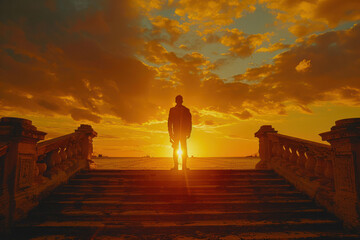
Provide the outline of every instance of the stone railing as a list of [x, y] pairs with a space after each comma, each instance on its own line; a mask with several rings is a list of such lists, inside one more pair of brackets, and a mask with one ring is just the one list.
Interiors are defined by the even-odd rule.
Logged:
[[[6, 189], [4, 189], [4, 182], [5, 180], [3, 176], [4, 176], [5, 159], [8, 148], [8, 144], [6, 143], [0, 143], [0, 225], [2, 223], [2, 219], [1, 216], [5, 216], [7, 213], [7, 205], [4, 205], [4, 208], [3, 205], [1, 203], [4, 203], [9, 200], [8, 199], [7, 194], [3, 194], [8, 190]], [[1, 231], [1, 226], [0, 229]]]
[[82, 169], [88, 168], [92, 152], [92, 138], [96, 137], [96, 132], [88, 125], [82, 125], [73, 133], [56, 138], [40, 142], [39, 141], [44, 139], [45, 133], [37, 130], [29, 120], [16, 118], [2, 118], [0, 122], [0, 228], [0, 232], [9, 230], [14, 222], [26, 216], [27, 212], [38, 204], [41, 199], [50, 193], [55, 188], [65, 182], [76, 173]]
[[346, 119], [337, 121], [335, 126], [328, 132], [320, 134], [323, 140], [329, 141], [331, 145], [323, 144], [279, 134], [269, 125], [262, 126], [255, 136], [259, 138], [259, 152], [261, 160], [256, 166], [257, 169], [272, 169], [280, 175], [284, 177], [298, 189], [313, 198], [317, 203], [336, 215], [342, 219], [346, 227], [360, 229], [360, 157], [360, 118], [354, 119]]

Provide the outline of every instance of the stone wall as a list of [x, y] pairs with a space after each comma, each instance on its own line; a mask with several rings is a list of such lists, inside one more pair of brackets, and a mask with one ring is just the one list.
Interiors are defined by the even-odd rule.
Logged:
[[312, 198], [319, 204], [343, 220], [345, 226], [360, 231], [360, 207], [359, 209], [360, 197], [360, 118], [338, 120], [329, 132], [320, 134], [323, 140], [329, 141], [330, 145], [305, 140], [289, 136], [278, 134], [272, 126], [268, 125], [262, 126], [255, 136], [259, 138], [259, 151], [261, 160], [256, 167], [258, 169], [272, 169], [280, 175], [284, 177], [298, 189]]
[[46, 141], [42, 141], [47, 133], [39, 131], [29, 120], [16, 118], [2, 118], [0, 122], [0, 206], [0, 232], [5, 232], [10, 230], [14, 222], [25, 217], [30, 209], [38, 205], [39, 201], [44, 197], [51, 193], [53, 189], [67, 181], [71, 177], [80, 170], [88, 168], [92, 150], [92, 138], [96, 137], [96, 132], [88, 125], [82, 125], [73, 133]]

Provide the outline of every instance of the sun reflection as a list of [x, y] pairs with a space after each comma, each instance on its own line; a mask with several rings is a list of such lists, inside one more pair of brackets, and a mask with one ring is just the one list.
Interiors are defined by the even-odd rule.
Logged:
[[179, 141], [179, 145], [177, 153], [178, 157], [178, 169], [181, 170], [182, 170], [182, 156], [183, 152], [182, 151], [181, 144]]

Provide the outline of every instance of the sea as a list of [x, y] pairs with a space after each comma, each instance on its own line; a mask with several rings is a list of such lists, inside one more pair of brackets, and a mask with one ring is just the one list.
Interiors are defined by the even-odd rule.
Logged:
[[[172, 168], [174, 163], [172, 158], [168, 157], [94, 157], [91, 166], [92, 169], [105, 169], [128, 170], [168, 170]], [[187, 164], [188, 168], [195, 170], [227, 169], [254, 169], [256, 164], [261, 160], [257, 157], [192, 157], [187, 159]], [[178, 169], [181, 169], [180, 165]]]

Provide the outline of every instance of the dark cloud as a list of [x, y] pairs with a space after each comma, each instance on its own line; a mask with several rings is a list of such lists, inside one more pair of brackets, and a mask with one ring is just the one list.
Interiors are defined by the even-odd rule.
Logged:
[[[158, 41], [163, 41], [165, 40], [171, 44], [172, 44], [184, 33], [188, 31], [189, 31], [189, 29], [188, 25], [184, 24], [180, 24], [180, 22], [179, 21], [160, 16], [157, 16], [153, 18], [152, 17], [151, 21], [153, 28], [151, 32], [153, 36], [155, 36], [160, 40]], [[165, 33], [167, 36], [165, 39], [164, 36]]]
[[[251, 56], [256, 50], [260, 46], [265, 42], [270, 40], [271, 33], [257, 34], [247, 34], [243, 32], [238, 29], [234, 28], [235, 29], [227, 29], [213, 33], [208, 34], [201, 39], [207, 43], [220, 43], [225, 46], [229, 47], [229, 51], [227, 54], [231, 56], [236, 57], [245, 58]], [[262, 51], [273, 51], [285, 48], [289, 46], [283, 45], [279, 44], [275, 44], [268, 48], [269, 49], [261, 48], [258, 50]]]
[[99, 123], [101, 119], [102, 118], [98, 116], [85, 109], [84, 109], [75, 108], [70, 110], [71, 117], [75, 120], [88, 120], [92, 121], [96, 123]]
[[249, 111], [245, 110], [239, 113], [237, 112], [236, 112], [232, 114], [240, 119], [244, 119], [242, 120], [248, 119], [252, 117], [252, 115]]
[[204, 123], [205, 125], [209, 125], [210, 126], [215, 124], [214, 121], [210, 120], [206, 120]]
[[340, 24], [347, 21], [355, 21], [360, 20], [360, 2], [357, 0], [349, 0], [345, 1], [339, 0], [325, 0], [319, 1], [297, 0], [260, 0], [260, 3], [266, 4], [267, 8], [272, 9], [272, 11], [276, 16], [277, 21], [292, 25], [289, 29], [290, 32], [299, 37], [305, 36], [313, 32], [326, 30], [328, 28], [334, 28]]
[[[320, 101], [342, 101], [346, 103], [359, 103], [360, 83], [359, 79], [360, 29], [359, 24], [345, 31], [334, 31], [319, 35], [314, 35], [295, 45], [271, 45], [267, 50], [289, 47], [287, 51], [277, 55], [273, 63], [254, 68], [247, 69], [245, 73], [234, 76], [235, 81], [225, 81], [213, 72], [224, 60], [212, 63], [206, 56], [195, 51], [182, 55], [167, 50], [157, 36], [152, 39], [144, 35], [140, 14], [132, 1], [105, 0], [100, 2], [99, 1], [38, 1], [34, 3], [26, 1], [1, 1], [0, 34], [0, 103], [2, 109], [10, 108], [50, 115], [58, 114], [71, 116], [76, 120], [102, 121], [100, 116], [107, 114], [118, 117], [129, 123], [142, 123], [154, 119], [164, 119], [177, 94], [183, 94], [185, 105], [200, 110], [207, 110], [232, 114], [241, 119], [250, 119], [253, 115], [270, 113], [285, 114], [287, 105], [292, 105], [306, 112], [312, 112], [307, 105]], [[209, 41], [218, 41], [229, 47], [231, 57], [247, 57], [254, 53], [263, 42], [268, 40], [270, 33], [248, 35], [238, 30], [222, 30], [219, 36], [208, 34]], [[154, 20], [159, 30], [167, 32], [175, 42], [183, 28], [177, 23], [164, 18]], [[215, 123], [195, 111], [193, 115], [195, 124], [208, 124]], [[239, 6], [239, 13], [247, 8]], [[138, 59], [145, 59], [146, 64]], [[224, 1], [220, 6], [226, 6]]]
[[224, 45], [228, 47], [229, 47], [229, 51], [230, 55], [239, 57], [243, 58], [251, 56], [255, 51], [257, 47], [259, 47], [265, 41], [269, 41], [269, 39], [270, 33], [258, 34], [249, 34], [249, 35], [242, 32], [237, 29], [227, 29], [224, 35], [220, 38], [220, 42]]
[[234, 80], [237, 81], [248, 80], [246, 81], [262, 80], [263, 78], [268, 76], [275, 70], [273, 65], [269, 64], [267, 64], [262, 66], [253, 68], [248, 68], [244, 74], [239, 74], [234, 76]]
[[1, 93], [0, 98], [1, 103], [7, 106], [18, 107], [47, 114], [70, 114], [75, 120], [84, 119], [97, 122], [101, 119], [93, 114], [105, 113], [115, 115], [129, 122], [144, 122], [150, 117], [156, 115], [159, 110], [147, 100], [149, 89], [154, 77], [154, 72], [133, 56], [143, 41], [140, 35], [141, 31], [138, 25], [139, 20], [137, 11], [130, 1], [37, 1], [33, 3], [26, 1], [2, 1], [0, 7], [2, 11], [0, 25], [1, 29], [0, 54]]
[[[360, 89], [360, 83], [359, 79], [360, 73], [360, 64], [359, 60], [360, 46], [358, 43], [360, 40], [360, 25], [356, 25], [348, 30], [330, 32], [319, 35], [314, 35], [301, 44], [277, 56], [274, 63], [274, 67], [275, 71], [269, 75], [262, 81], [261, 85], [265, 85], [272, 86], [275, 94], [272, 98], [277, 101], [293, 100], [302, 105], [306, 105], [316, 101], [331, 100], [336, 100], [333, 94], [338, 94], [340, 90], [350, 88], [356, 90]], [[296, 68], [303, 62], [307, 63], [306, 67], [306, 71], [300, 71]], [[267, 68], [263, 71], [267, 72]]]

